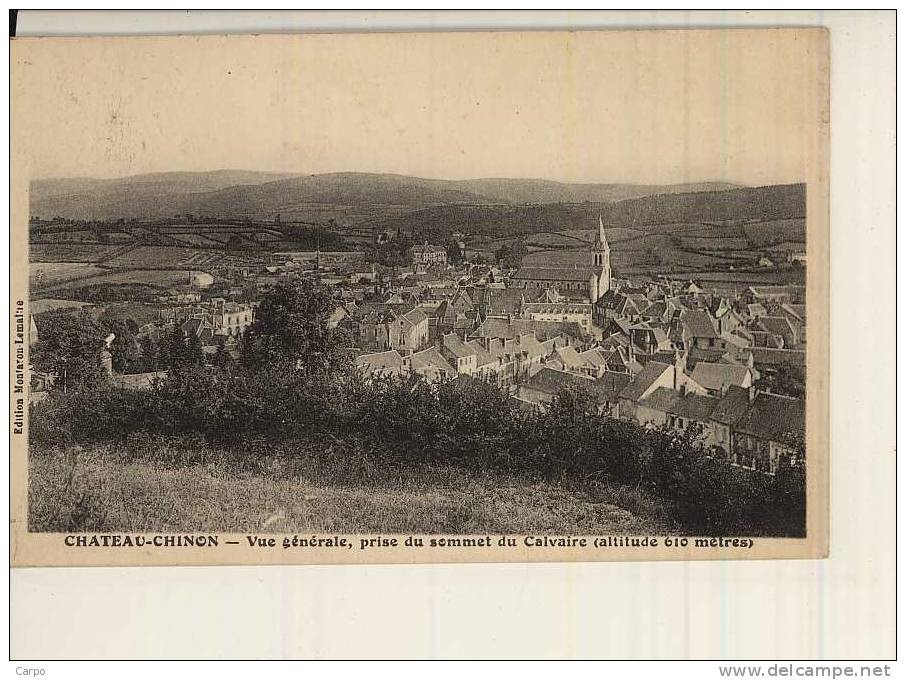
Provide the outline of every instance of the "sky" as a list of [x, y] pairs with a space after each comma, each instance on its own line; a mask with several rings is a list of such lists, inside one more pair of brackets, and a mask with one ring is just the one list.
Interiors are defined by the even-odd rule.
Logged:
[[804, 181], [816, 152], [816, 134], [827, 94], [820, 88], [823, 38], [818, 31], [776, 30], [536, 33], [467, 33], [203, 37], [16, 39], [12, 50], [13, 151], [25, 156], [30, 177], [111, 177], [160, 171], [240, 169], [311, 173], [344, 171], [385, 172], [437, 178], [534, 177], [564, 181], [660, 184], [701, 181], [727, 181], [755, 185]]

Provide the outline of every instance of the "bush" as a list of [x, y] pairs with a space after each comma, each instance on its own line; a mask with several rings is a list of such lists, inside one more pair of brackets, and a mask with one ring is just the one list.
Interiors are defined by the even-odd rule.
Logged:
[[667, 502], [690, 534], [803, 535], [805, 528], [805, 479], [803, 470], [782, 470], [775, 478], [736, 468], [705, 455], [696, 432], [681, 434], [665, 428], [652, 430], [597, 415], [596, 404], [586, 393], [562, 392], [545, 413], [527, 413], [512, 407], [505, 393], [481, 381], [461, 378], [432, 385], [417, 377], [364, 380], [352, 371], [297, 371], [273, 368], [256, 370], [231, 365], [223, 367], [186, 366], [171, 371], [167, 378], [144, 392], [101, 386], [95, 389], [54, 394], [31, 410], [31, 441], [57, 444], [125, 438], [131, 455], [172, 464], [204, 463], [202, 439], [218, 442], [296, 437], [333, 438], [333, 442], [356, 440], [355, 447], [326, 445], [329, 455], [342, 457], [365, 452], [359, 466], [385, 465], [451, 463], [473, 470], [502, 470], [547, 478], [563, 478], [573, 485], [632, 489], [639, 500], [650, 494]]

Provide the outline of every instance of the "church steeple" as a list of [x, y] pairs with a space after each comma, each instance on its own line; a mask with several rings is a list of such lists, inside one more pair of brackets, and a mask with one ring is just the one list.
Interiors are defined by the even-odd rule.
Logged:
[[610, 248], [606, 236], [602, 217], [599, 213], [599, 220], [598, 229], [592, 252], [593, 258], [593, 265], [595, 269], [594, 285], [590, 287], [590, 293], [591, 302], [593, 303], [611, 288], [611, 283]]
[[595, 241], [594, 250], [598, 252], [604, 251], [609, 252], [609, 245], [606, 238], [602, 216], [599, 213], [599, 226]]
[[593, 262], [595, 267], [609, 266], [610, 249], [606, 238], [602, 216], [599, 215], [599, 225], [593, 248]]

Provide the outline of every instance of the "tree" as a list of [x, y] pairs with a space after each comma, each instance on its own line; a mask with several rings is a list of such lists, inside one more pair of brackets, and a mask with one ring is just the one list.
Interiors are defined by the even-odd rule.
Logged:
[[753, 385], [758, 389], [764, 391], [770, 391], [775, 393], [802, 399], [805, 394], [805, 377], [803, 369], [794, 366], [780, 365], [774, 370], [765, 372]]
[[330, 289], [319, 283], [307, 280], [279, 284], [263, 298], [256, 313], [256, 319], [247, 331], [242, 348], [242, 361], [247, 366], [259, 367], [265, 365], [282, 364], [293, 368], [300, 366], [308, 370], [318, 370], [338, 365], [341, 361], [341, 351], [345, 344], [345, 334], [337, 329], [327, 329], [327, 319], [336, 306]]
[[193, 332], [189, 334], [186, 345], [186, 363], [195, 366], [203, 366], [205, 362], [202, 345], [200, 339], [196, 333]]
[[226, 248], [232, 250], [239, 250], [244, 249], [248, 246], [239, 234], [233, 234], [229, 239], [226, 244]]
[[204, 359], [200, 341], [196, 333], [190, 332], [187, 339], [181, 328], [176, 326], [166, 339], [164, 352], [167, 364], [172, 370], [180, 370], [204, 365]]
[[459, 245], [459, 242], [455, 240], [450, 240], [446, 245], [446, 253], [448, 262], [453, 265], [458, 265], [462, 263], [464, 258], [463, 253]]
[[220, 368], [225, 368], [231, 366], [234, 362], [233, 358], [225, 348], [224, 342], [220, 339], [217, 344], [217, 349], [213, 358], [213, 364]]
[[104, 349], [105, 333], [87, 312], [74, 313], [70, 310], [55, 310], [42, 315], [38, 324], [39, 339], [32, 351], [31, 360], [37, 370], [49, 373], [55, 376], [54, 388], [63, 390], [94, 387], [106, 381], [107, 377], [101, 363], [101, 353]]
[[185, 345], [185, 341], [182, 330], [176, 325], [164, 340], [163, 355], [166, 365], [170, 368], [176, 367], [183, 364], [186, 356]]
[[495, 256], [498, 262], [502, 262], [511, 267], [517, 267], [521, 265], [522, 259], [527, 253], [527, 249], [521, 239], [510, 243], [505, 243], [495, 252]]
[[141, 353], [145, 371], [157, 371], [162, 365], [162, 360], [160, 348], [157, 342], [149, 335], [145, 335], [140, 340]]
[[118, 319], [107, 323], [107, 329], [115, 336], [110, 348], [112, 359], [113, 370], [118, 373], [131, 373], [140, 372], [142, 368], [141, 348], [132, 330], [127, 322]]

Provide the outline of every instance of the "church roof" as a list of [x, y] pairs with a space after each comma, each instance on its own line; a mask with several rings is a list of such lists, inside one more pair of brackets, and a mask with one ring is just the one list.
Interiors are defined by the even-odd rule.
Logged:
[[598, 277], [598, 269], [592, 266], [583, 266], [585, 267], [565, 268], [543, 267], [522, 267], [513, 275], [513, 279], [520, 280], [561, 281], [588, 281], [591, 276]]

